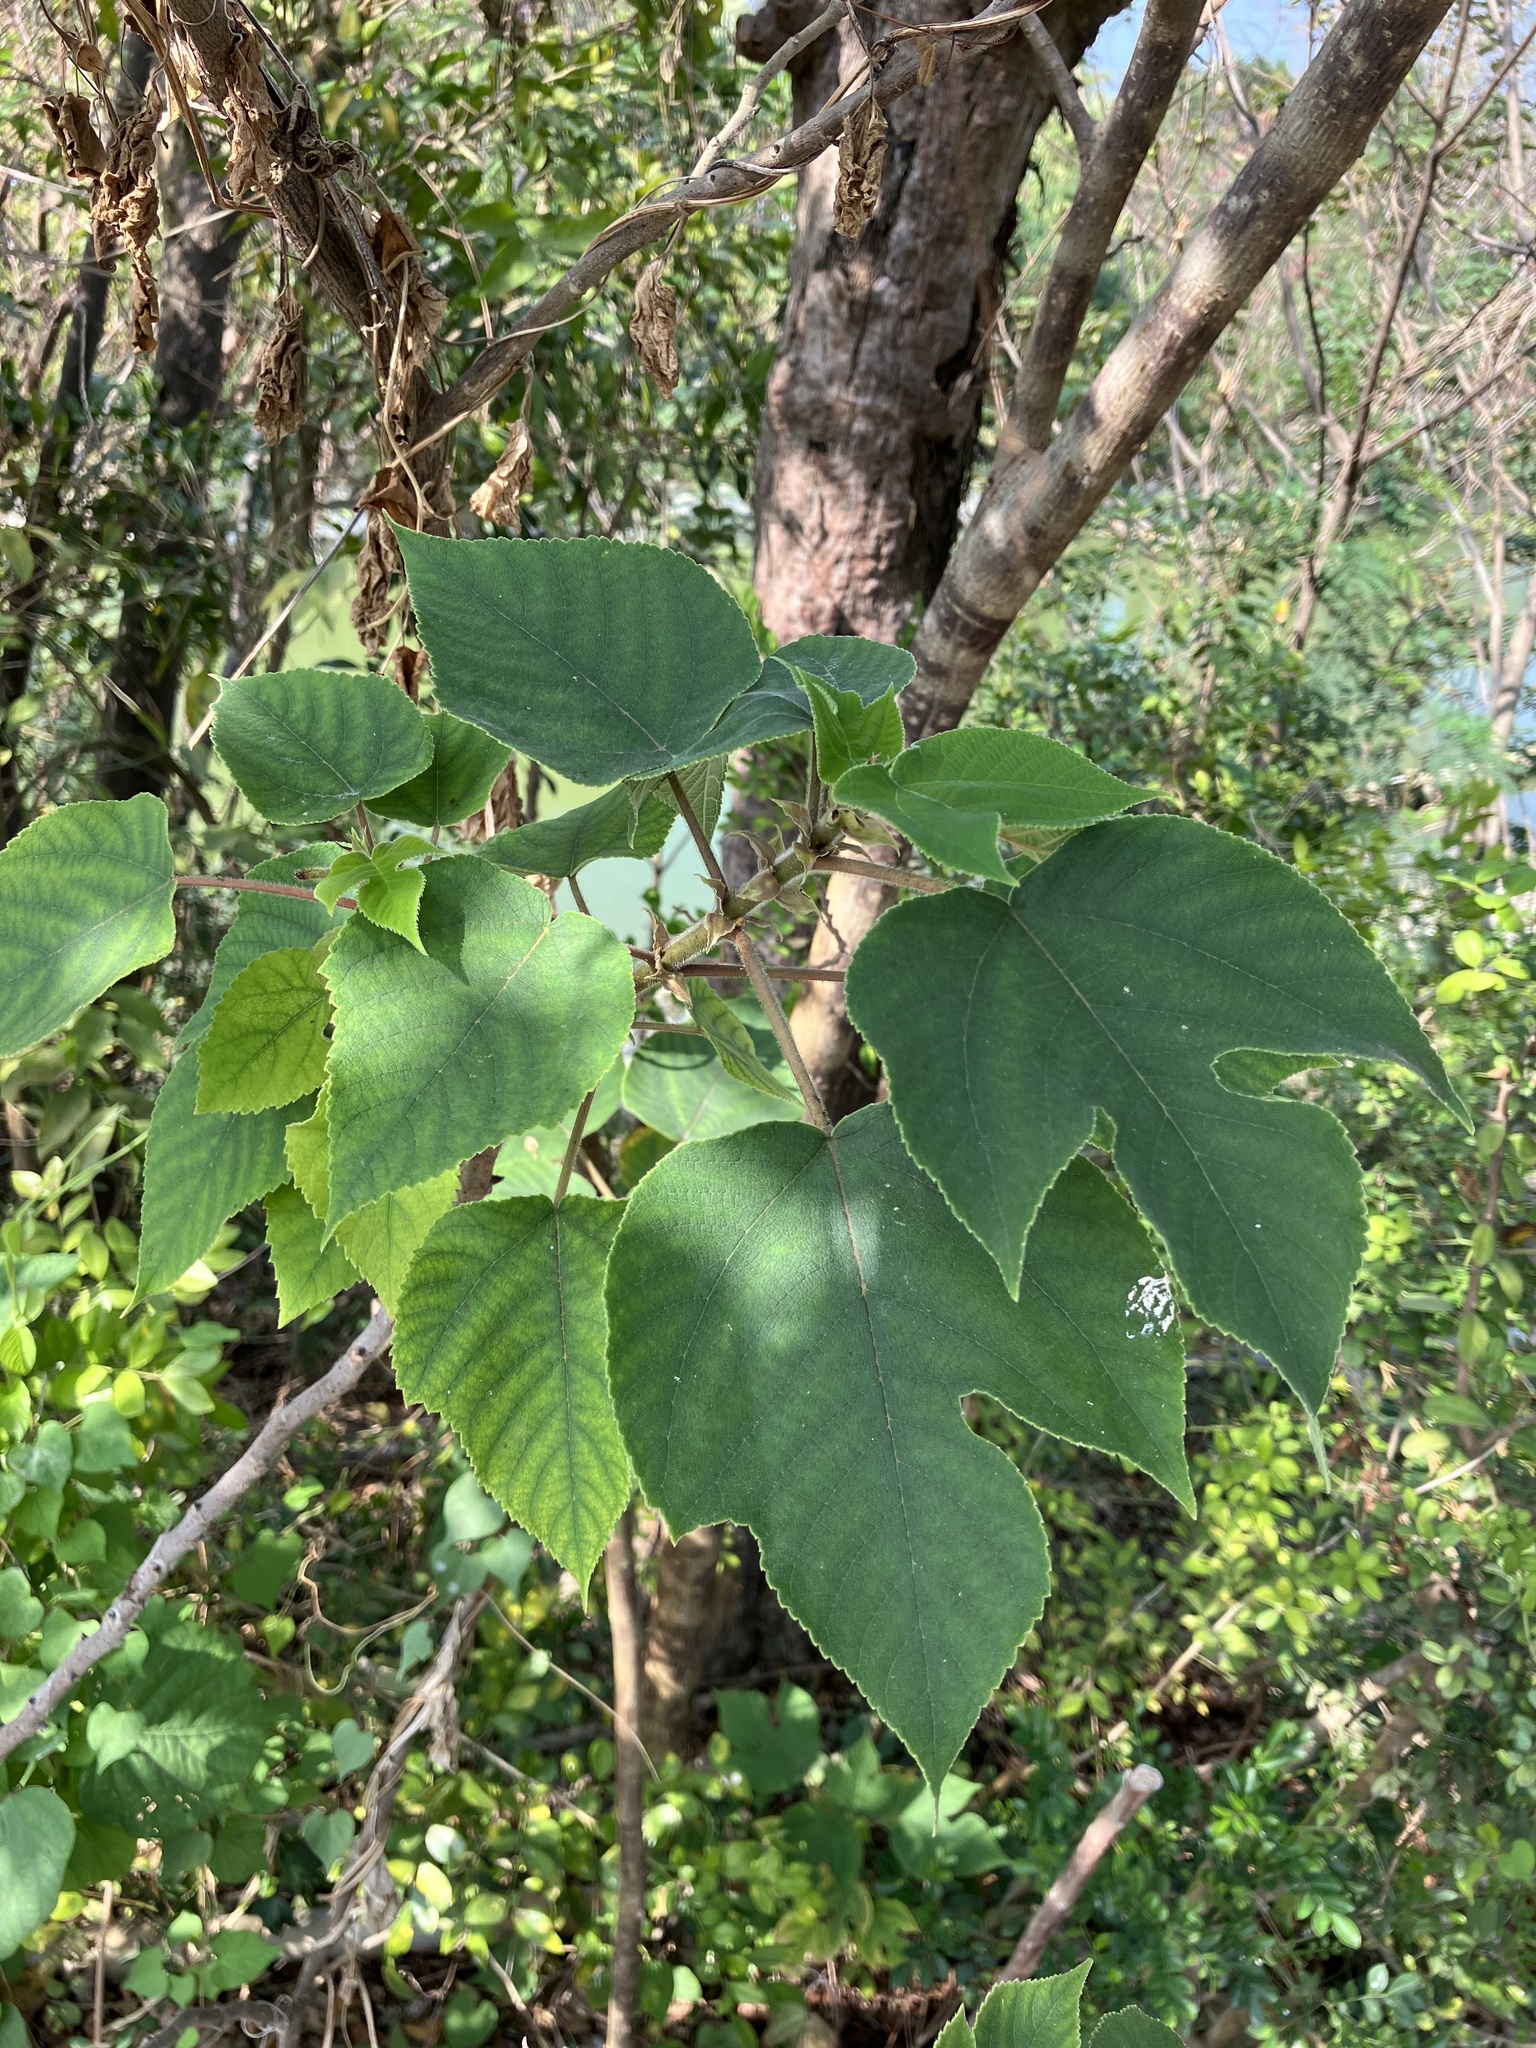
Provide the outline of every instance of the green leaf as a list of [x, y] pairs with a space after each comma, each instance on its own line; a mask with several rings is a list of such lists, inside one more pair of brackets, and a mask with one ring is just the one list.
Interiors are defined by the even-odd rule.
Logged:
[[25, 1787], [0, 1798], [0, 1959], [8, 1959], [50, 1915], [56, 1902], [75, 1837], [75, 1824], [69, 1810], [55, 1792], [39, 1787]]
[[197, 1111], [248, 1114], [282, 1106], [314, 1093], [324, 1079], [330, 999], [310, 948], [285, 948], [261, 954], [241, 970], [218, 1002], [211, 1025], [195, 1051], [199, 1074]]
[[728, 708], [711, 735], [717, 751], [728, 753], [737, 748], [810, 729], [814, 714], [796, 671], [813, 675], [833, 690], [852, 693], [868, 706], [892, 691], [901, 692], [915, 673], [915, 659], [905, 650], [853, 637], [808, 636], [788, 644], [766, 659], [756, 683]]
[[258, 1532], [254, 1544], [241, 1555], [229, 1578], [230, 1588], [240, 1599], [269, 1612], [276, 1607], [282, 1589], [293, 1577], [304, 1549], [304, 1539], [296, 1532], [279, 1533], [264, 1529]]
[[839, 804], [881, 816], [935, 862], [1008, 883], [1013, 879], [997, 849], [1000, 830], [1055, 832], [1110, 816], [1146, 796], [1099, 769], [1079, 753], [1046, 738], [1010, 730], [969, 728], [932, 736], [897, 757], [890, 767], [855, 767], [837, 778], [833, 794]]
[[27, 1636], [38, 1627], [43, 1615], [43, 1606], [32, 1593], [28, 1577], [19, 1567], [9, 1566], [0, 1571], [0, 1636], [14, 1639]]
[[[413, 1187], [395, 1190], [346, 1218], [337, 1228], [336, 1237], [346, 1255], [371, 1286], [392, 1317], [396, 1312], [399, 1293], [416, 1250], [435, 1220], [453, 1204], [457, 1190], [457, 1171], [453, 1169]], [[296, 1185], [317, 1217], [324, 1217], [329, 1207], [329, 1151], [328, 1090], [322, 1089], [313, 1115], [306, 1122], [290, 1124], [286, 1135], [286, 1155]]]
[[675, 805], [656, 796], [647, 797], [636, 814], [627, 786], [621, 784], [595, 800], [550, 819], [498, 833], [480, 849], [481, 857], [515, 873], [562, 877], [575, 874], [594, 860], [617, 857], [650, 858], [662, 849], [677, 815]]
[[1198, 1313], [1269, 1357], [1311, 1408], [1325, 1393], [1365, 1235], [1360, 1173], [1342, 1128], [1318, 1106], [1234, 1093], [1220, 1085], [1212, 1061], [1237, 1048], [1392, 1060], [1411, 1068], [1453, 1109], [1459, 1105], [1442, 1066], [1379, 962], [1320, 891], [1259, 848], [1190, 821], [1145, 817], [1089, 827], [1004, 896], [962, 889], [899, 906], [881, 919], [849, 964], [848, 1011], [884, 1062], [906, 1145], [1015, 1284], [1035, 1209], [1065, 1161], [1091, 1136], [1096, 1106], [1114, 1120], [1116, 1166], [1164, 1243]]
[[38, 818], [0, 850], [0, 1057], [22, 1052], [65, 1025], [77, 1011], [134, 969], [163, 957], [175, 942], [173, 865], [164, 803], [151, 795], [139, 795], [125, 802], [84, 802], [63, 806]]
[[588, 785], [659, 773], [725, 748], [704, 738], [727, 705], [756, 681], [761, 670], [750, 627], [732, 599], [701, 566], [667, 549], [595, 539], [565, 541], [451, 540], [396, 529], [415, 611], [432, 663], [434, 689], [441, 704], [561, 774]]
[[517, 1131], [551, 1122], [597, 1084], [618, 1054], [633, 1018], [633, 977], [628, 951], [603, 925], [572, 912], [555, 919], [542, 892], [472, 856], [437, 860], [427, 871], [421, 914], [422, 953], [357, 918], [341, 933], [323, 965], [336, 1003], [329, 1086], [329, 1226], [399, 1187], [417, 1185]]
[[719, 1725], [731, 1747], [731, 1762], [744, 1772], [757, 1796], [767, 1800], [798, 1785], [821, 1752], [819, 1710], [813, 1696], [785, 1681], [773, 1702], [760, 1690], [721, 1691], [715, 1696]]
[[139, 1301], [172, 1284], [206, 1253], [228, 1218], [263, 1196], [288, 1176], [283, 1137], [288, 1120], [306, 1115], [307, 1102], [248, 1114], [197, 1114], [198, 1063], [195, 1051], [187, 1050], [170, 1071], [155, 1102], [146, 1145], [137, 1292]]
[[212, 1996], [258, 1981], [283, 1952], [250, 1929], [225, 1929], [213, 1937], [206, 1986], [207, 1994]]
[[1091, 1965], [1085, 1962], [1064, 1975], [994, 1985], [977, 2012], [974, 2031], [977, 2048], [1078, 2048], [1080, 2037], [1080, 1995]]
[[629, 1462], [618, 1432], [607, 1382], [603, 1278], [622, 1206], [606, 1202], [565, 1203], [557, 1210], [542, 1196], [457, 1207], [435, 1224], [417, 1256], [403, 1291], [394, 1347], [395, 1372], [403, 1394], [437, 1412], [456, 1430], [479, 1480], [510, 1515], [538, 1538], [584, 1589], [630, 1493]]
[[121, 1710], [104, 1700], [91, 1709], [86, 1726], [87, 1741], [97, 1767], [103, 1770], [130, 1754], [138, 1747], [145, 1725], [143, 1715], [135, 1710]]
[[317, 823], [333, 818], [364, 800], [392, 791], [430, 767], [433, 746], [425, 719], [405, 693], [383, 677], [332, 670], [300, 670], [277, 675], [260, 675], [225, 683], [213, 724], [213, 741], [238, 786], [257, 811], [277, 824]]
[[1178, 2035], [1137, 2007], [1130, 2006], [1103, 2018], [1090, 2036], [1090, 2048], [1183, 2048]]
[[[207, 1033], [222, 998], [242, 969], [262, 954], [282, 948], [310, 948], [347, 921], [348, 913], [330, 914], [314, 899], [242, 891], [237, 897], [234, 919], [218, 948], [204, 1003], [179, 1033], [178, 1043], [182, 1048], [196, 1043]], [[297, 884], [300, 870], [326, 869], [337, 854], [334, 842], [322, 842], [266, 861], [248, 871], [251, 879]]]
[[432, 856], [436, 849], [418, 836], [407, 834], [369, 850], [357, 843], [337, 857], [315, 889], [316, 899], [333, 911], [341, 897], [351, 894], [360, 913], [368, 920], [405, 938], [417, 951], [422, 950], [418, 930], [419, 906], [425, 880], [421, 870], [404, 866], [405, 861]]
[[780, 1100], [800, 1102], [798, 1090], [777, 1079], [760, 1058], [748, 1027], [702, 977], [693, 977], [687, 989], [690, 1010], [728, 1076], [761, 1093]]
[[432, 749], [431, 763], [421, 774], [370, 801], [369, 807], [378, 815], [407, 822], [428, 830], [456, 823], [482, 809], [509, 759], [508, 748], [475, 725], [456, 718], [444, 710], [423, 714]]
[[749, 999], [737, 999], [727, 1007], [742, 1021], [759, 1062], [784, 1092], [771, 1095], [727, 1073], [712, 1043], [681, 1035], [653, 1034], [643, 1043], [624, 1072], [624, 1107], [643, 1123], [678, 1142], [716, 1138], [767, 1121], [797, 1121], [802, 1113], [798, 1093], [759, 1007]]
[[[706, 836], [712, 835], [719, 820], [729, 767], [729, 757], [721, 754], [688, 763], [674, 772], [697, 822]], [[664, 803], [674, 819], [682, 813], [668, 775], [628, 780], [624, 785], [631, 808], [631, 840], [640, 836], [643, 813], [648, 802], [655, 799]]]
[[903, 750], [904, 732], [893, 689], [867, 707], [856, 692], [833, 689], [807, 670], [796, 675], [813, 708], [818, 773], [829, 785], [858, 764], [874, 760], [888, 762]]
[[935, 1796], [923, 1788], [890, 1824], [889, 1838], [896, 1860], [909, 1875], [929, 1883], [978, 1876], [1006, 1862], [996, 1831], [977, 1813], [966, 1811], [979, 1789], [973, 1781], [947, 1775]]
[[644, 1491], [675, 1531], [731, 1520], [753, 1528], [771, 1584], [816, 1642], [851, 1675], [937, 1785], [1045, 1600], [1045, 1538], [1029, 1491], [1003, 1453], [968, 1430], [959, 1405], [968, 1392], [990, 1392], [1027, 1418], [1072, 1419], [1078, 1441], [1111, 1436], [1094, 1405], [1117, 1380], [1168, 1478], [1177, 1482], [1180, 1374], [1164, 1334], [1152, 1329], [1125, 1284], [1156, 1272], [1144, 1237], [1122, 1203], [1125, 1235], [1077, 1243], [1064, 1270], [1043, 1270], [1013, 1305], [988, 1260], [905, 1153], [888, 1107], [876, 1106], [843, 1121], [830, 1141], [805, 1124], [760, 1126], [712, 1144], [680, 1147], [652, 1169], [631, 1197], [609, 1267], [610, 1375], [621, 1427]]
[[266, 1196], [267, 1238], [278, 1294], [280, 1327], [354, 1284], [360, 1275], [338, 1242], [326, 1240], [325, 1226], [296, 1187], [282, 1184]]

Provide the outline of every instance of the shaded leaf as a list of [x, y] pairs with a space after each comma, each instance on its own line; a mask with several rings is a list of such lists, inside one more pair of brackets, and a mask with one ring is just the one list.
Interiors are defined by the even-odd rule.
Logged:
[[240, 789], [259, 813], [276, 823], [317, 823], [337, 816], [361, 801], [397, 788], [429, 767], [433, 749], [425, 718], [402, 690], [380, 676], [329, 670], [301, 670], [225, 682], [213, 723], [213, 742]]
[[53, 1911], [75, 1839], [75, 1821], [59, 1795], [42, 1787], [28, 1786], [0, 1797], [0, 1958], [9, 1958]]
[[564, 541], [450, 540], [397, 529], [414, 608], [432, 661], [435, 692], [442, 705], [556, 771], [588, 785], [662, 772], [724, 748], [704, 738], [725, 707], [758, 678], [760, 666], [750, 628], [736, 604], [701, 566], [670, 550], [598, 539]]
[[806, 636], [787, 645], [767, 658], [755, 683], [722, 716], [712, 736], [717, 751], [728, 753], [740, 747], [810, 729], [813, 719], [810, 703], [794, 671], [809, 672], [834, 690], [854, 693], [863, 704], [872, 704], [888, 692], [904, 690], [915, 672], [915, 660], [908, 651], [849, 636]]
[[715, 1695], [719, 1726], [731, 1747], [731, 1762], [744, 1772], [758, 1798], [772, 1798], [798, 1785], [821, 1752], [819, 1709], [812, 1695], [785, 1681], [772, 1703], [766, 1694], [753, 1690], [722, 1691]]
[[656, 796], [647, 797], [636, 814], [627, 786], [621, 784], [593, 801], [554, 817], [497, 834], [480, 849], [481, 857], [515, 873], [564, 877], [575, 873], [594, 860], [618, 857], [649, 858], [661, 850], [677, 817], [676, 807]]
[[394, 1349], [395, 1372], [403, 1393], [440, 1414], [457, 1432], [479, 1480], [512, 1517], [539, 1539], [584, 1589], [630, 1493], [629, 1463], [614, 1416], [605, 1367], [607, 1331], [602, 1282], [622, 1206], [605, 1202], [554, 1205], [538, 1196], [458, 1207], [438, 1221], [420, 1249], [403, 1291]]
[[773, 1124], [670, 1153], [633, 1192], [609, 1267], [610, 1373], [619, 1420], [643, 1489], [675, 1533], [716, 1520], [746, 1523], [758, 1537], [769, 1582], [816, 1642], [847, 1671], [937, 1784], [1045, 1600], [1045, 1538], [1029, 1490], [1003, 1453], [968, 1430], [959, 1408], [965, 1393], [988, 1391], [1031, 1420], [1044, 1403], [1082, 1439], [1113, 1435], [1095, 1404], [1117, 1386], [1168, 1477], [1181, 1486], [1181, 1373], [1176, 1353], [1128, 1302], [1126, 1279], [1154, 1272], [1145, 1238], [1123, 1203], [1121, 1235], [1061, 1229], [1070, 1254], [1012, 1304], [988, 1260], [905, 1153], [888, 1107], [877, 1106], [843, 1121], [831, 1142], [807, 1125]]
[[339, 1243], [326, 1241], [324, 1226], [297, 1188], [287, 1184], [274, 1188], [266, 1197], [267, 1239], [278, 1295], [280, 1327], [321, 1303], [328, 1302], [358, 1279], [358, 1272]]
[[23, 1051], [66, 1024], [77, 1011], [134, 969], [163, 957], [175, 942], [173, 865], [164, 803], [151, 795], [139, 795], [125, 802], [85, 802], [63, 806], [41, 816], [0, 849], [0, 1057]]
[[800, 1103], [798, 1090], [777, 1078], [759, 1056], [749, 1028], [701, 976], [689, 982], [687, 992], [690, 1011], [706, 1037], [727, 1076], [763, 1094], [782, 1100]]
[[427, 768], [409, 781], [370, 800], [369, 808], [379, 815], [428, 829], [454, 824], [482, 809], [510, 757], [508, 748], [481, 729], [442, 710], [423, 714], [433, 754]]
[[624, 1072], [624, 1107], [644, 1124], [675, 1142], [716, 1138], [768, 1120], [797, 1121], [802, 1113], [799, 1096], [759, 1007], [748, 999], [737, 999], [730, 1007], [743, 1024], [759, 1062], [784, 1092], [773, 1096], [728, 1074], [711, 1042], [673, 1034], [653, 1034], [644, 1041]]
[[1381, 1059], [1409, 1066], [1451, 1107], [1458, 1101], [1441, 1065], [1380, 963], [1317, 889], [1260, 849], [1190, 821], [1138, 817], [1088, 828], [1005, 896], [960, 889], [888, 911], [854, 955], [846, 982], [850, 1015], [885, 1063], [905, 1142], [1014, 1283], [1037, 1204], [1065, 1161], [1090, 1137], [1098, 1107], [1115, 1123], [1115, 1159], [1142, 1212], [1158, 1231], [1199, 1314], [1269, 1357], [1311, 1408], [1325, 1393], [1365, 1235], [1360, 1173], [1342, 1127], [1316, 1105], [1229, 1092], [1211, 1069], [1218, 1055], [1241, 1048]]
[[1178, 2035], [1134, 2005], [1104, 2017], [1090, 2036], [1091, 2048], [1182, 2048]]

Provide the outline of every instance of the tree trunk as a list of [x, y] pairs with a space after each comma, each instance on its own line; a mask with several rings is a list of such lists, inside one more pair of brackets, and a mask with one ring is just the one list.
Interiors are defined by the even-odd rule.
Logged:
[[205, 600], [210, 555], [197, 541], [211, 435], [222, 384], [224, 334], [230, 282], [246, 228], [214, 207], [188, 136], [179, 128], [161, 166], [160, 183], [167, 230], [159, 281], [161, 312], [154, 366], [161, 422], [181, 435], [162, 483], [171, 518], [185, 505], [180, 522], [162, 527], [124, 598], [103, 721], [102, 782], [110, 796], [121, 799], [146, 791], [163, 792], [170, 775], [169, 742], [194, 613]]
[[[0, 719], [26, 693], [44, 617], [64, 499], [81, 431], [90, 417], [89, 392], [103, 331], [111, 271], [98, 263], [90, 244], [80, 264], [74, 305], [54, 403], [43, 437], [36, 477], [27, 501], [27, 526], [34, 561], [30, 576], [8, 594], [4, 635], [0, 643]], [[130, 32], [124, 36], [122, 74], [116, 101], [119, 119], [128, 119], [142, 98], [154, 58], [148, 44]], [[14, 751], [0, 763], [0, 846], [6, 843], [25, 823]]]
[[[829, 150], [800, 175], [789, 291], [779, 352], [769, 379], [756, 471], [756, 585], [765, 620], [782, 642], [806, 633], [851, 634], [891, 640], [937, 584], [953, 544], [972, 462], [1019, 186], [1039, 129], [1054, 105], [1052, 89], [1024, 38], [1015, 34], [991, 49], [938, 46], [939, 76], [891, 106], [879, 209], [856, 243], [834, 233], [831, 210], [839, 159]], [[860, 64], [863, 46], [848, 25], [815, 43], [793, 66], [796, 121], [808, 118]], [[1059, 0], [1041, 17], [1072, 66], [1122, 0]], [[804, 0], [772, 0], [737, 28], [743, 54], [762, 61], [817, 11]], [[905, 20], [961, 20], [976, 11], [963, 0], [901, 0], [886, 11]]]

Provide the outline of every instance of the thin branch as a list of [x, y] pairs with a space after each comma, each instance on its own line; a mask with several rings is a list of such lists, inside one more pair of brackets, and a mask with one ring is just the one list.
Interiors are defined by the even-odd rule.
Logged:
[[744, 89], [735, 112], [721, 129], [705, 146], [689, 175], [695, 179], [708, 171], [734, 139], [749, 125], [771, 80], [782, 73], [812, 43], [844, 17], [847, 12], [848, 0], [832, 0], [830, 4], [803, 29], [789, 38], [755, 74]]
[[666, 777], [675, 802], [705, 865], [709, 877], [718, 887], [722, 896], [729, 894], [729, 884], [708, 837], [694, 811], [680, 778], [674, 771]]
[[581, 1144], [587, 1120], [595, 1095], [595, 1088], [584, 1097], [575, 1114], [570, 1136], [562, 1162], [553, 1199], [553, 1205], [558, 1211], [566, 1194], [577, 1154]]
[[743, 928], [738, 926], [730, 937], [748, 978], [802, 1094], [807, 1119], [830, 1137], [833, 1127], [818, 1090], [796, 1042], [776, 992]]
[[[843, 981], [845, 971], [840, 968], [764, 965], [763, 972], [769, 978], [790, 981]], [[734, 976], [737, 972], [728, 961], [696, 960], [684, 964], [673, 971], [681, 975], [716, 976]]]
[[0, 1760], [43, 1728], [85, 1673], [123, 1643], [137, 1617], [183, 1557], [205, 1540], [216, 1524], [271, 1467], [296, 1431], [352, 1389], [388, 1348], [394, 1331], [391, 1319], [381, 1308], [329, 1371], [290, 1401], [279, 1402], [248, 1449], [181, 1518], [172, 1529], [159, 1537], [93, 1634], [83, 1638], [34, 1693], [14, 1720], [0, 1730]]
[[633, 2048], [637, 2035], [642, 1930], [648, 1869], [648, 1849], [643, 1830], [643, 1749], [639, 1732], [642, 1680], [641, 1626], [633, 1541], [634, 1509], [628, 1505], [605, 1551], [605, 1574], [614, 1671], [615, 1709], [615, 1828], [618, 1849], [619, 1877], [614, 1923], [606, 2036], [607, 2048]]
[[1029, 44], [1037, 65], [1050, 87], [1058, 108], [1075, 141], [1080, 159], [1086, 164], [1095, 149], [1097, 129], [1083, 102], [1075, 81], [1053, 37], [1036, 14], [1023, 20], [1021, 32]]
[[947, 893], [954, 885], [935, 878], [915, 874], [893, 866], [833, 856], [821, 856], [814, 862], [817, 871], [851, 875], [876, 880], [888, 885], [921, 893]]
[[1095, 1868], [1129, 1822], [1163, 1785], [1162, 1774], [1150, 1765], [1139, 1765], [1126, 1773], [1116, 1793], [1087, 1826], [1064, 1869], [1051, 1886], [996, 1980], [1002, 1982], [1032, 1977], [1049, 1943], [1072, 1911]]
[[[179, 876], [174, 879], [176, 888], [227, 890], [239, 892], [264, 893], [311, 901], [315, 901], [313, 889], [247, 878], [232, 877]], [[344, 897], [337, 899], [337, 906], [355, 910], [356, 899]]]

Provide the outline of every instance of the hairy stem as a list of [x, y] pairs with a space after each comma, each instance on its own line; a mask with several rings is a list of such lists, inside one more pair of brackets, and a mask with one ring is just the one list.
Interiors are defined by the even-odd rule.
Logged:
[[797, 1045], [775, 989], [745, 931], [739, 927], [731, 934], [731, 941], [802, 1094], [807, 1119], [830, 1137], [832, 1131], [831, 1121], [815, 1083]]

